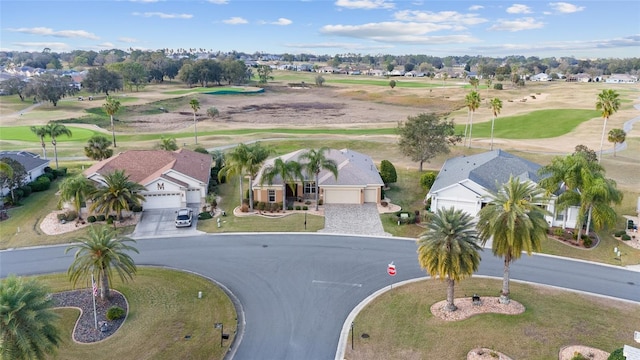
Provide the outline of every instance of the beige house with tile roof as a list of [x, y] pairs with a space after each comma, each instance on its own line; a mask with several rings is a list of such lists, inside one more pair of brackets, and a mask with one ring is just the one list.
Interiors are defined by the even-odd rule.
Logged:
[[185, 149], [180, 149], [175, 151], [155, 150], [131, 150], [120, 153], [97, 163], [87, 169], [83, 173], [87, 178], [104, 186], [104, 175], [117, 170], [124, 170], [131, 180], [146, 187], [146, 191], [140, 192], [145, 198], [143, 205], [144, 209], [179, 208], [192, 204], [202, 203], [207, 195], [212, 159], [210, 155], [200, 153]]
[[[349, 149], [336, 150], [331, 148], [325, 155], [329, 159], [334, 160], [338, 166], [338, 175], [337, 179], [328, 170], [322, 170], [319, 175], [319, 198], [326, 204], [349, 204], [380, 203], [382, 188], [384, 184], [377, 168], [369, 156]], [[261, 185], [264, 168], [274, 163], [275, 158], [266, 161], [253, 182], [254, 201], [273, 203], [282, 203], [283, 189], [283, 180], [279, 175], [274, 178], [271, 185], [265, 182]], [[303, 173], [304, 178], [296, 180], [296, 185], [292, 191], [291, 186], [286, 186], [286, 199], [306, 199], [315, 200], [315, 177]], [[301, 162], [298, 158], [309, 149], [302, 149], [278, 157], [285, 161], [292, 161]]]

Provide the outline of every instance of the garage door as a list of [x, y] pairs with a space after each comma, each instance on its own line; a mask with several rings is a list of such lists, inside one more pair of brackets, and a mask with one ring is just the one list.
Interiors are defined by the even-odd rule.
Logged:
[[190, 189], [186, 191], [187, 197], [187, 203], [199, 203], [201, 202], [200, 191], [199, 189]]
[[364, 202], [371, 203], [377, 203], [378, 201], [378, 189], [374, 188], [372, 189], [365, 189], [364, 192]]
[[436, 206], [440, 209], [447, 209], [453, 207], [456, 209], [460, 209], [475, 217], [477, 215], [476, 204], [474, 203], [465, 202], [449, 200], [439, 199]]
[[360, 204], [360, 189], [324, 189], [324, 202], [328, 204]]
[[167, 193], [165, 194], [149, 194], [145, 195], [145, 201], [143, 205], [143, 209], [153, 209], [176, 208], [181, 208], [181, 193]]

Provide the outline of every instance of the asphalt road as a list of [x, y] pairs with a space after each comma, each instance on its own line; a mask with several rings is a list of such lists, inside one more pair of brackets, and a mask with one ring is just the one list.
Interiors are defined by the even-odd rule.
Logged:
[[[241, 343], [237, 347], [234, 359], [334, 359], [340, 332], [344, 322], [351, 310], [366, 297], [391, 283], [426, 276], [418, 266], [415, 242], [390, 238], [373, 238], [332, 235], [288, 234], [247, 234], [211, 235], [176, 239], [168, 238], [139, 240], [136, 246], [141, 251], [133, 257], [138, 265], [157, 265], [189, 270], [209, 277], [224, 285], [237, 296], [244, 310], [246, 324]], [[511, 265], [511, 278], [550, 285], [640, 302], [640, 273], [619, 268], [545, 256], [524, 257]], [[64, 255], [65, 246], [0, 251], [0, 278], [10, 273], [25, 275], [66, 271], [71, 262], [72, 253]], [[490, 251], [485, 251], [478, 274], [501, 277], [503, 264], [501, 259], [495, 258]], [[397, 268], [397, 275], [391, 279], [386, 273], [387, 264], [393, 261]]]

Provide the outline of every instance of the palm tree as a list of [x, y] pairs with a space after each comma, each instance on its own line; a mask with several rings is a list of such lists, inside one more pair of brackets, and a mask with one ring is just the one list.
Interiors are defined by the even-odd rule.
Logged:
[[45, 127], [48, 136], [52, 139], [51, 142], [54, 147], [54, 154], [56, 165], [56, 170], [58, 167], [57, 143], [57, 137], [64, 135], [71, 137], [73, 133], [65, 126], [61, 124], [53, 122], [49, 122]]
[[114, 116], [119, 110], [121, 105], [120, 101], [107, 95], [106, 101], [103, 105], [103, 108], [106, 114], [110, 116], [110, 120], [113, 142], [113, 147], [117, 147], [114, 124]]
[[470, 86], [471, 85], [476, 91], [478, 90], [479, 82], [480, 82], [478, 78], [477, 77], [473, 77], [469, 79]]
[[616, 145], [619, 143], [623, 143], [626, 139], [626, 133], [623, 129], [617, 128], [610, 130], [608, 134], [608, 141], [612, 143], [614, 143], [613, 152], [615, 158], [616, 155]]
[[286, 186], [289, 185], [292, 191], [295, 191], [296, 179], [303, 179], [301, 164], [294, 161], [284, 161], [279, 157], [274, 160], [273, 164], [265, 165], [261, 179], [261, 186], [266, 181], [269, 185], [273, 185], [273, 180], [279, 175], [281, 179], [283, 188], [282, 190], [283, 198], [283, 211], [286, 210]]
[[105, 186], [100, 186], [91, 196], [93, 202], [89, 209], [108, 216], [110, 212], [115, 212], [118, 220], [120, 221], [123, 209], [129, 211], [131, 206], [140, 206], [145, 198], [138, 192], [146, 190], [144, 186], [129, 180], [129, 176], [125, 174], [123, 170], [115, 170], [114, 172], [104, 175], [104, 180]]
[[447, 310], [454, 312], [457, 308], [454, 303], [454, 289], [455, 283], [473, 274], [478, 269], [481, 258], [478, 252], [481, 248], [477, 243], [478, 239], [473, 217], [459, 209], [450, 208], [445, 210], [439, 209], [428, 225], [428, 230], [420, 236], [417, 242], [418, 246], [418, 259], [421, 267], [427, 271], [432, 277], [437, 276], [447, 281]]
[[198, 100], [194, 98], [189, 103], [193, 111], [194, 126], [195, 144], [199, 143], [198, 142], [197, 137], [197, 124], [196, 113], [200, 108], [200, 104]]
[[3, 174], [5, 177], [9, 178], [13, 177], [13, 168], [8, 164], [2, 161], [0, 161], [0, 174]]
[[623, 198], [623, 194], [616, 187], [615, 181], [605, 178], [602, 173], [596, 173], [591, 176], [587, 176], [584, 180], [584, 186], [583, 190], [580, 194], [580, 204], [578, 234], [577, 240], [582, 239], [582, 223], [584, 220], [584, 214], [586, 214], [586, 232], [587, 236], [593, 220], [595, 230], [599, 230], [605, 227], [614, 225], [617, 219], [617, 215], [611, 204], [620, 204]]
[[218, 179], [220, 182], [224, 178], [230, 178], [235, 176], [239, 176], [240, 203], [242, 206], [243, 196], [243, 177], [245, 173], [245, 165], [247, 161], [248, 153], [248, 148], [246, 144], [241, 143], [225, 156], [225, 162], [218, 173]]
[[0, 359], [47, 359], [57, 348], [61, 340], [56, 325], [58, 315], [52, 311], [53, 301], [49, 295], [49, 290], [45, 285], [34, 279], [27, 280], [11, 275], [0, 281]]
[[486, 78], [485, 81], [487, 88], [487, 97], [489, 93], [489, 92], [491, 88], [492, 83], [492, 79], [490, 78]]
[[272, 152], [272, 150], [262, 146], [258, 141], [248, 147], [248, 155], [247, 160], [245, 164], [245, 168], [249, 176], [249, 207], [253, 212], [253, 194], [252, 183], [263, 164], [265, 162]]
[[603, 128], [601, 138], [600, 150], [598, 159], [599, 163], [601, 161], [607, 122], [610, 116], [617, 112], [620, 106], [620, 102], [619, 95], [616, 91], [609, 89], [605, 89], [598, 95], [598, 99], [596, 103], [596, 110], [601, 110], [602, 116], [604, 119]]
[[31, 126], [30, 129], [35, 135], [39, 137], [41, 144], [41, 145], [43, 152], [43, 158], [46, 159], [46, 145], [45, 138], [48, 134], [46, 128], [46, 126]]
[[91, 159], [100, 161], [109, 158], [113, 155], [113, 149], [109, 148], [113, 143], [106, 137], [102, 135], [94, 135], [87, 141], [87, 145], [84, 147], [84, 151], [85, 155]]
[[79, 238], [77, 243], [72, 244], [65, 250], [65, 254], [72, 249], [76, 249], [74, 260], [68, 270], [68, 274], [74, 286], [81, 278], [87, 280], [93, 275], [96, 279], [101, 289], [101, 299], [105, 299], [109, 297], [109, 289], [114, 269], [124, 283], [127, 279], [132, 279], [137, 270], [135, 263], [131, 257], [127, 252], [132, 251], [138, 253], [136, 248], [126, 243], [131, 242], [136, 243], [133, 239], [121, 236], [114, 230], [107, 226], [91, 226], [86, 237]]
[[319, 211], [319, 174], [324, 169], [330, 171], [336, 180], [338, 177], [338, 164], [332, 159], [327, 158], [324, 154], [331, 150], [327, 147], [323, 147], [317, 150], [311, 149], [300, 155], [299, 159], [302, 161], [306, 161], [302, 166], [310, 177], [314, 177], [315, 183], [315, 196], [316, 206], [315, 210]]
[[545, 219], [547, 212], [539, 205], [547, 203], [547, 199], [543, 194], [544, 190], [529, 182], [522, 182], [511, 176], [508, 182], [500, 187], [496, 193], [490, 194], [490, 203], [479, 211], [479, 220], [477, 226], [483, 247], [492, 237], [492, 250], [494, 255], [504, 258], [503, 281], [500, 303], [509, 304], [509, 271], [510, 263], [520, 257], [524, 250], [529, 255], [534, 251], [540, 251], [541, 241], [547, 238], [548, 225]]
[[499, 98], [493, 98], [490, 102], [490, 107], [492, 110], [493, 116], [491, 126], [491, 137], [490, 150], [493, 150], [494, 130], [494, 126], [495, 120], [497, 116], [500, 112], [502, 108], [503, 103], [502, 102]]
[[465, 98], [465, 103], [468, 108], [469, 112], [469, 119], [468, 123], [465, 127], [465, 137], [463, 145], [464, 146], [466, 142], [467, 138], [467, 126], [469, 129], [468, 136], [469, 140], [468, 145], [469, 149], [471, 147], [471, 143], [473, 120], [473, 115], [475, 111], [480, 107], [481, 99], [479, 93], [475, 91], [470, 92]]
[[59, 189], [61, 202], [72, 202], [75, 210], [78, 214], [78, 221], [82, 220], [82, 216], [81, 212], [82, 204], [86, 202], [86, 201], [95, 190], [95, 185], [82, 174], [78, 174], [74, 176], [65, 178], [61, 183]]
[[160, 142], [158, 146], [161, 150], [172, 151], [178, 150], [178, 146], [175, 138], [165, 138], [163, 135], [160, 139]]

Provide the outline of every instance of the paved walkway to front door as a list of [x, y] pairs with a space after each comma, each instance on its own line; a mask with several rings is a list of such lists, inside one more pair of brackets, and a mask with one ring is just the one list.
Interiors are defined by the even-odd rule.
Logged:
[[324, 204], [325, 228], [318, 232], [329, 233], [350, 234], [380, 236], [392, 236], [385, 232], [382, 225], [379, 212], [376, 204], [372, 203], [366, 203], [361, 205], [357, 204]]

